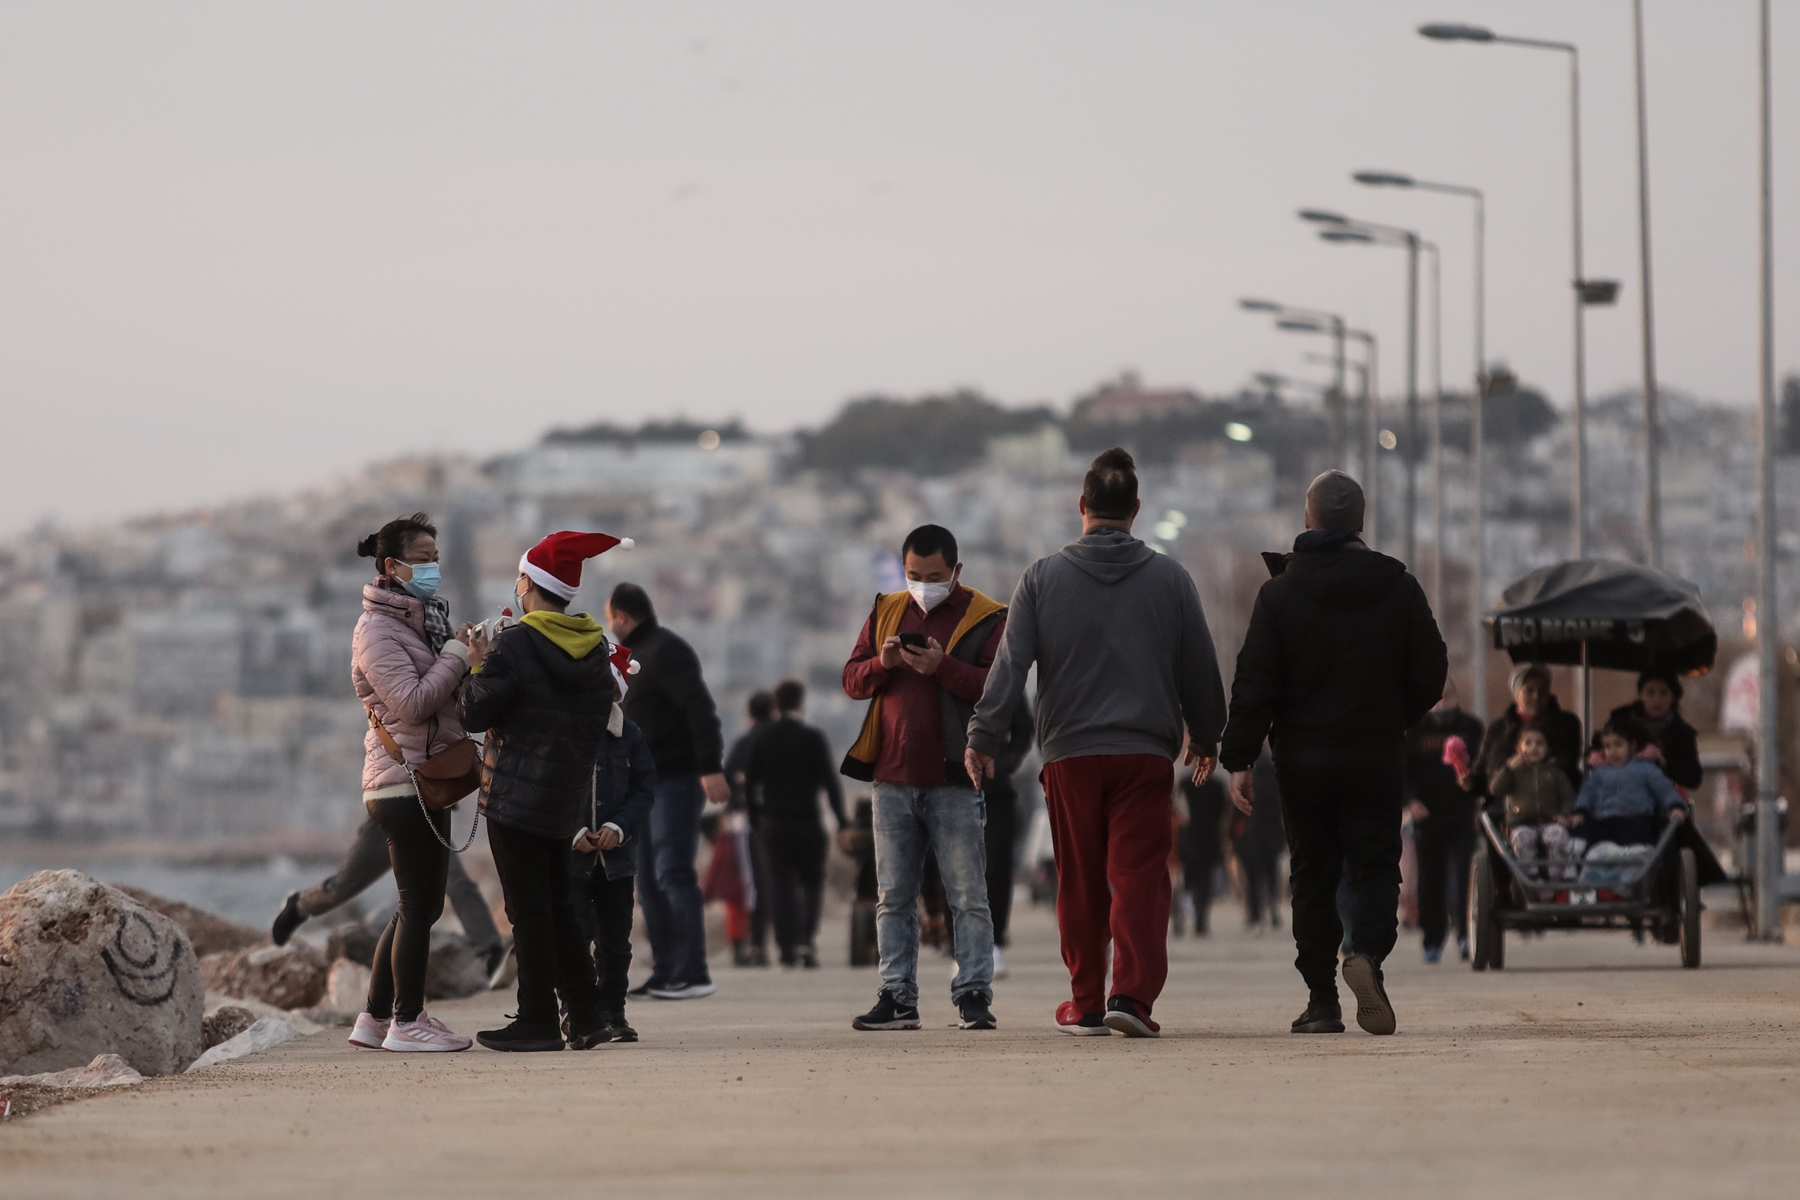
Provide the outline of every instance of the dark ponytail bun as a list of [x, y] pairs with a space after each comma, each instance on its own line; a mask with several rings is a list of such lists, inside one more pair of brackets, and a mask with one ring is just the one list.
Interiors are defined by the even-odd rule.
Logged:
[[376, 533], [368, 535], [357, 543], [358, 556], [375, 558], [379, 566], [391, 558], [404, 559], [412, 539], [421, 535], [436, 537], [437, 530], [427, 513], [417, 512], [408, 517], [398, 518], [387, 523]]

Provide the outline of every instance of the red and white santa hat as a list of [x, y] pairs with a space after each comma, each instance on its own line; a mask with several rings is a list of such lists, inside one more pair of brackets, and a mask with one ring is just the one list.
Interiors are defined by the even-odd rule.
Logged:
[[629, 648], [620, 644], [612, 644], [609, 657], [613, 675], [622, 696], [628, 689], [627, 677], [638, 673], [641, 667], [640, 661], [634, 659]]
[[548, 535], [520, 557], [519, 570], [545, 591], [564, 600], [572, 599], [580, 588], [583, 562], [618, 546], [630, 549], [634, 540], [601, 533], [562, 531]]

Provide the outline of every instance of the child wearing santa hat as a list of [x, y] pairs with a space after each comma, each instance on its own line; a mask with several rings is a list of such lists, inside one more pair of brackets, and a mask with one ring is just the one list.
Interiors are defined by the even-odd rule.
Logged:
[[[614, 708], [615, 678], [603, 629], [590, 615], [566, 611], [581, 585], [582, 562], [625, 542], [608, 534], [563, 531], [546, 537], [521, 557], [515, 591], [522, 619], [499, 632], [490, 644], [478, 634], [470, 652], [471, 672], [457, 693], [464, 728], [486, 733], [480, 809], [488, 818], [490, 844], [514, 934], [518, 973], [518, 1015], [508, 1027], [478, 1033], [481, 1045], [503, 1051], [543, 1051], [588, 1048], [607, 1039], [609, 1023], [601, 1011], [594, 973], [571, 902], [567, 856], [594, 794], [596, 758]], [[568, 1014], [566, 1034], [559, 1026], [558, 993]]]

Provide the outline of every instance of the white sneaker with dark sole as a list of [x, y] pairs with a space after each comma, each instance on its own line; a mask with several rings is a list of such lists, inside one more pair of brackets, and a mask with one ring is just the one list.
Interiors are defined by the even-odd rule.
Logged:
[[1343, 961], [1342, 974], [1345, 983], [1357, 998], [1357, 1022], [1366, 1032], [1377, 1035], [1392, 1035], [1397, 1026], [1395, 1013], [1386, 993], [1379, 967], [1366, 954], [1352, 953]]

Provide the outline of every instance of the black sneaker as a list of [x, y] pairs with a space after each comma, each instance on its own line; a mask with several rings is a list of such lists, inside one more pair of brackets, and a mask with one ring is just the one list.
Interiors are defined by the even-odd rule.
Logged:
[[853, 1029], [865, 1031], [915, 1030], [920, 1029], [920, 1018], [916, 1006], [901, 1006], [887, 990], [883, 988], [878, 995], [877, 1003], [870, 1011], [853, 1019]]
[[652, 998], [652, 987], [660, 989], [665, 985], [647, 979], [643, 984], [631, 989], [627, 993], [628, 999], [645, 999]]
[[820, 965], [816, 950], [812, 945], [806, 945], [798, 948], [797, 954], [800, 966], [804, 969], [818, 969]]
[[1154, 1038], [1160, 1036], [1160, 1025], [1149, 1018], [1147, 1009], [1134, 999], [1124, 996], [1115, 996], [1109, 1002], [1103, 1021], [1107, 1027], [1128, 1037], [1147, 1037]]
[[1337, 999], [1314, 997], [1309, 1002], [1307, 1009], [1292, 1024], [1292, 1032], [1305, 1034], [1324, 1033], [1342, 1033], [1345, 1029], [1342, 1019], [1341, 1007]]
[[1353, 953], [1345, 959], [1342, 969], [1343, 979], [1357, 997], [1357, 1024], [1368, 1033], [1379, 1035], [1389, 1035], [1395, 1033], [1396, 1017], [1384, 987], [1382, 972], [1374, 960], [1365, 954]]
[[956, 1001], [960, 1016], [960, 1028], [966, 1030], [991, 1030], [997, 1028], [997, 1022], [989, 1007], [989, 1001], [979, 992], [971, 992]]
[[508, 1052], [539, 1052], [560, 1051], [564, 1049], [564, 1041], [556, 1025], [523, 1022], [515, 1017], [509, 1025], [501, 1029], [477, 1032], [476, 1040], [489, 1049]]
[[609, 1033], [609, 1040], [614, 1043], [634, 1043], [639, 1040], [637, 1031], [628, 1023], [623, 1010], [614, 1010], [604, 1014], [606, 1019]]
[[573, 1050], [586, 1050], [612, 1040], [612, 1027], [604, 1014], [596, 1010], [583, 1020], [577, 1021], [566, 1015], [562, 1021], [562, 1034], [569, 1048]]
[[294, 892], [287, 896], [283, 907], [274, 920], [271, 929], [271, 939], [275, 946], [284, 946], [298, 927], [307, 919], [298, 909], [299, 892]]

